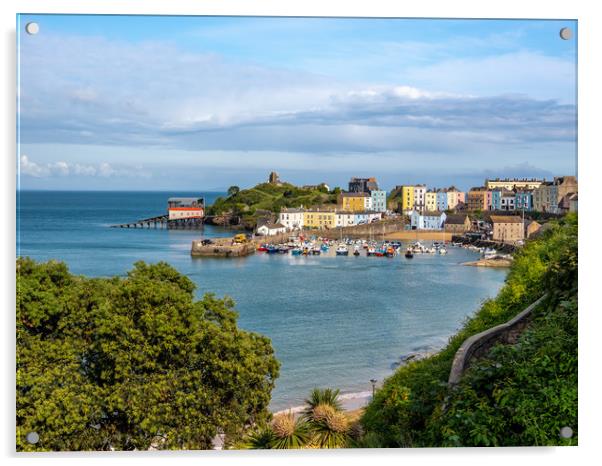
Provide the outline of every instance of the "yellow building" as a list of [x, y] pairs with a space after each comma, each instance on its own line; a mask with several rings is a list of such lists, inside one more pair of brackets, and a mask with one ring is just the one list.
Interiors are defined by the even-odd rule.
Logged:
[[336, 225], [336, 215], [334, 211], [327, 211], [314, 210], [310, 211], [306, 211], [304, 214], [304, 228], [316, 228], [320, 229], [329, 228], [334, 228]]
[[408, 211], [414, 209], [414, 193], [415, 191], [414, 186], [407, 186], [403, 185], [402, 188], [402, 211]]
[[425, 193], [425, 210], [431, 212], [433, 212], [437, 210], [437, 193], [433, 191], [429, 191]]
[[341, 209], [344, 211], [355, 212], [361, 212], [371, 208], [371, 198], [369, 193], [362, 193], [350, 192], [348, 193], [341, 193], [340, 202]]
[[458, 204], [458, 202], [460, 202], [459, 196], [460, 192], [454, 187], [452, 185], [447, 191], [447, 207], [450, 211], [451, 210], [455, 209]]

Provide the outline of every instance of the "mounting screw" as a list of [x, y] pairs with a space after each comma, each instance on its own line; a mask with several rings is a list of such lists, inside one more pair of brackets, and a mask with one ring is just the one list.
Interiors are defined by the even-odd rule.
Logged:
[[567, 27], [563, 27], [559, 32], [561, 39], [565, 40], [569, 40], [571, 39], [573, 34], [571, 29]]
[[566, 439], [568, 439], [572, 437], [573, 435], [573, 429], [570, 427], [566, 426], [560, 429], [560, 437]]
[[35, 444], [39, 442], [39, 436], [37, 432], [33, 431], [32, 432], [28, 432], [26, 435], [26, 441], [31, 444]]

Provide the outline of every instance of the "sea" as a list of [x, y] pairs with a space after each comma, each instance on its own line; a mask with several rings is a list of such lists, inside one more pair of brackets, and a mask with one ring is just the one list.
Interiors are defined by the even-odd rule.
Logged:
[[315, 386], [337, 388], [347, 397], [370, 392], [372, 378], [380, 383], [391, 374], [406, 355], [440, 350], [469, 316], [475, 313], [483, 301], [496, 295], [505, 280], [506, 271], [502, 269], [462, 266], [464, 262], [478, 259], [478, 253], [450, 246], [447, 255], [417, 255], [407, 260], [403, 255], [393, 258], [337, 256], [333, 253], [317, 256], [298, 256], [258, 253], [244, 258], [191, 258], [191, 242], [196, 239], [232, 236], [233, 230], [205, 225], [204, 230], [122, 229], [110, 226], [166, 213], [167, 199], [172, 196], [205, 197], [207, 205], [224, 193], [202, 192], [129, 192], [19, 191], [17, 195], [17, 254], [41, 261], [56, 259], [66, 262], [72, 273], [93, 277], [124, 276], [136, 261], [167, 262], [196, 283], [198, 298], [209, 292], [233, 298], [239, 315], [238, 327], [269, 336], [281, 365], [270, 408], [275, 411], [298, 406]]

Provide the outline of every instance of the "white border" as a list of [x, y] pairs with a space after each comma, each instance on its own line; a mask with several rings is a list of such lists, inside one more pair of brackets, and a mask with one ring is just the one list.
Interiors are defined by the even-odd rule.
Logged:
[[[599, 209], [602, 205], [600, 177], [600, 137], [602, 122], [600, 114], [600, 65], [602, 53], [602, 24], [591, 1], [540, 1], [510, 0], [492, 2], [472, 0], [401, 2], [342, 0], [306, 0], [302, 1], [252, 0], [95, 0], [79, 1], [5, 0], [0, 3], [3, 44], [1, 70], [3, 105], [0, 124], [4, 152], [2, 176], [2, 204], [3, 210], [1, 262], [2, 310], [2, 364], [0, 441], [3, 455], [11, 463], [28, 464], [36, 460], [35, 456], [17, 456], [14, 452], [14, 318], [15, 196], [15, 47], [15, 13], [73, 13], [237, 15], [328, 16], [531, 18], [579, 19], [579, 126], [580, 250], [587, 252], [580, 257], [580, 303], [579, 448], [454, 449], [400, 450], [358, 450], [339, 452], [197, 452], [121, 454], [111, 454], [112, 461], [136, 464], [156, 464], [167, 461], [176, 461], [180, 464], [281, 464], [285, 462], [292, 464], [365, 464], [376, 461], [387, 464], [406, 462], [425, 464], [484, 464], [491, 465], [543, 461], [547, 464], [588, 464], [594, 462], [602, 418], [599, 401], [601, 384], [596, 333], [601, 329], [600, 304], [595, 299], [594, 293], [600, 273], [594, 266], [601, 264], [596, 228], [601, 226]], [[107, 457], [102, 454], [78, 454], [44, 455], [44, 461], [55, 464], [67, 462], [105, 462]]]

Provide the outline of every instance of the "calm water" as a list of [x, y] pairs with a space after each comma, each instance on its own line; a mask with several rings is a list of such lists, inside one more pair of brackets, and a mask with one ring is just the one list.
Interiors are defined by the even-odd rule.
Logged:
[[[207, 226], [204, 231], [172, 231], [157, 229], [112, 229], [109, 225], [165, 213], [167, 198], [171, 196], [192, 196], [200, 193], [169, 192], [30, 192], [21, 192], [19, 197], [17, 247], [18, 253], [38, 260], [59, 259], [67, 262], [72, 272], [92, 276], [123, 275], [137, 259], [151, 262], [166, 261], [197, 283], [199, 295], [208, 291], [230, 296], [236, 300], [240, 327], [262, 333], [271, 338], [282, 367], [273, 396], [272, 409], [279, 409], [298, 405], [314, 386], [338, 387], [344, 392], [369, 391], [371, 377], [380, 380], [390, 374], [392, 366], [404, 354], [442, 346], [467, 316], [475, 312], [482, 300], [494, 296], [502, 285], [505, 275], [503, 270], [460, 266], [461, 262], [476, 259], [476, 254], [462, 249], [450, 248], [446, 256], [416, 255], [414, 259], [341, 256], [298, 257], [260, 254], [238, 259], [192, 259], [189, 254], [191, 241], [202, 236], [211, 237], [229, 235], [228, 231]], [[208, 204], [216, 197], [216, 193], [205, 193]]]

